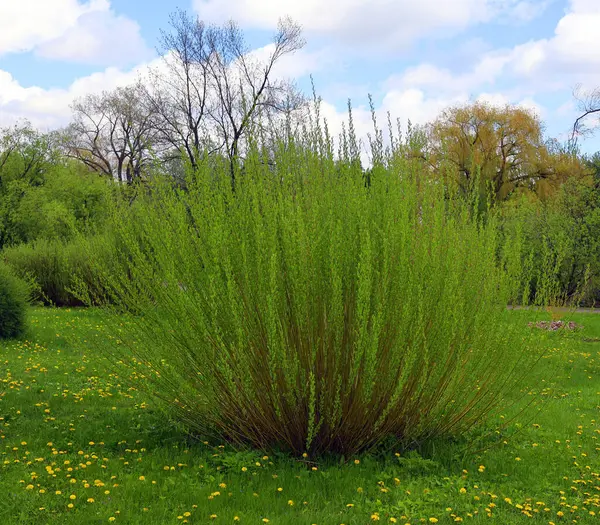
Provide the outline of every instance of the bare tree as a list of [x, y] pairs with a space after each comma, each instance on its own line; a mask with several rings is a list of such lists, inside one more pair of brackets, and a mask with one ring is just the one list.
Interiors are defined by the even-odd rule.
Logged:
[[235, 23], [231, 22], [220, 28], [211, 28], [208, 35], [210, 53], [208, 63], [210, 79], [215, 91], [217, 103], [209, 109], [223, 147], [230, 161], [232, 184], [235, 183], [235, 160], [239, 155], [241, 142], [250, 125], [262, 116], [272, 113], [281, 113], [302, 104], [302, 98], [295, 93], [294, 86], [288, 82], [272, 78], [275, 65], [284, 56], [300, 49], [304, 44], [299, 26], [287, 18], [280, 21], [267, 58], [262, 61], [250, 54], [241, 32]]
[[600, 124], [600, 119], [597, 118], [595, 122], [590, 128], [585, 122], [590, 120], [590, 116], [600, 117], [600, 87], [595, 88], [587, 91], [583, 90], [582, 85], [577, 85], [573, 91], [573, 95], [577, 101], [578, 105], [578, 109], [581, 113], [574, 122], [569, 143], [572, 149], [576, 149], [577, 143], [579, 137], [593, 134], [595, 130]]
[[232, 182], [234, 186], [236, 161], [243, 149], [242, 145], [250, 128], [276, 114], [284, 114], [303, 106], [304, 100], [292, 83], [274, 77], [275, 66], [283, 57], [304, 47], [300, 26], [288, 18], [282, 19], [271, 44], [265, 48], [266, 56], [261, 58], [250, 51], [238, 26], [233, 21], [221, 26], [209, 26], [180, 10], [172, 15], [170, 21], [172, 32], [163, 34], [161, 51], [165, 59], [164, 66], [151, 72], [151, 81], [145, 85], [144, 102], [153, 117], [154, 128], [166, 143], [185, 154], [193, 168], [197, 165], [203, 154], [218, 153], [226, 155], [230, 162]]
[[160, 53], [163, 57], [163, 68], [157, 68], [150, 71], [147, 81], [140, 84], [144, 104], [152, 117], [153, 126], [160, 140], [171, 147], [176, 152], [183, 152], [194, 169], [197, 165], [200, 153], [206, 142], [205, 118], [208, 100], [209, 82], [207, 63], [206, 29], [204, 24], [197, 19], [192, 19], [185, 11], [179, 10], [170, 15], [171, 32], [162, 32]]
[[91, 168], [114, 179], [131, 184], [135, 180], [139, 180], [143, 177], [145, 168], [151, 159], [150, 153], [156, 141], [155, 132], [151, 119], [151, 115], [141, 103], [140, 93], [136, 86], [125, 88], [118, 88], [110, 92], [104, 92], [100, 95], [88, 95], [72, 104], [73, 120], [64, 133], [64, 144], [67, 150], [67, 154], [82, 161]]

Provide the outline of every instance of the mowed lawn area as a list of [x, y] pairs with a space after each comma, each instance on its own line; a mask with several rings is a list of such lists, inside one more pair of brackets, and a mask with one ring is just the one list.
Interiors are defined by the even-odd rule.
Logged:
[[[600, 510], [600, 314], [576, 314], [571, 318], [584, 328], [568, 334], [538, 332], [548, 338], [549, 354], [538, 364], [548, 372], [546, 383], [537, 386], [546, 401], [541, 412], [535, 409], [508, 424], [499, 432], [492, 431], [468, 449], [474, 435], [450, 442], [441, 440], [426, 450], [381, 450], [350, 458], [292, 459], [283, 455], [233, 450], [225, 444], [190, 438], [167, 419], [139, 387], [144, 378], [131, 373], [127, 362], [113, 366], [100, 350], [105, 337], [108, 348], [112, 343], [98, 328], [100, 322], [97, 310], [33, 309], [27, 339], [0, 343], [0, 524], [205, 523], [355, 525], [371, 523], [530, 523], [535, 524], [596, 523]], [[527, 331], [528, 312], [510, 312]]]

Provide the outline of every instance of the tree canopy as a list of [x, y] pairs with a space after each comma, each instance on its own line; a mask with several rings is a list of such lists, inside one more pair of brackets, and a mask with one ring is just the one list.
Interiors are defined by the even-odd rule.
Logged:
[[571, 155], [556, 143], [544, 140], [542, 123], [537, 115], [524, 108], [508, 105], [499, 108], [479, 101], [466, 105], [452, 107], [444, 111], [428, 128], [429, 165], [451, 184], [455, 185], [463, 192], [467, 192], [478, 181], [483, 192], [491, 192], [495, 200], [504, 200], [517, 191], [530, 191], [541, 197], [553, 192], [570, 176], [581, 177], [587, 172], [584, 164], [575, 156]]

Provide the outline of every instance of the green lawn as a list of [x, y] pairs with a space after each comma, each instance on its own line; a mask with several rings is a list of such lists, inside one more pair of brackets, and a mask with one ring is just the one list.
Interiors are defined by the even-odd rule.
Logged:
[[[125, 363], [115, 371], [98, 352], [98, 319], [94, 311], [37, 309], [32, 312], [32, 328], [26, 340], [0, 343], [0, 524], [204, 523], [356, 525], [374, 522], [410, 524], [425, 523], [595, 523], [600, 513], [600, 374], [600, 314], [578, 314], [573, 317], [585, 330], [567, 335], [551, 334], [552, 351], [540, 364], [548, 373], [548, 382], [538, 385], [548, 400], [542, 412], [533, 412], [483, 440], [478, 450], [464, 451], [470, 435], [451, 443], [437, 443], [426, 451], [374, 453], [340, 462], [339, 458], [316, 463], [253, 452], [236, 452], [221, 445], [189, 439], [153, 407], [152, 400], [131, 386]], [[513, 312], [516, 322], [525, 324], [531, 313]]]

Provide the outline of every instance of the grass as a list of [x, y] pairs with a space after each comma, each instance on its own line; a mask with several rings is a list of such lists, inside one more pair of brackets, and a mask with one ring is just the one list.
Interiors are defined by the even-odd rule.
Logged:
[[[167, 419], [135, 385], [142, 377], [129, 378], [125, 364], [119, 370], [110, 369], [109, 362], [89, 349], [97, 347], [99, 316], [92, 310], [34, 309], [28, 339], [0, 343], [0, 524], [188, 523], [309, 524], [327, 525], [381, 523], [525, 523], [595, 523], [600, 512], [600, 401], [600, 314], [575, 314], [572, 319], [585, 326], [580, 333], [548, 335], [553, 349], [540, 365], [552, 373], [553, 381], [538, 386], [549, 400], [544, 410], [508, 424], [504, 430], [479, 440], [478, 450], [464, 448], [471, 435], [452, 443], [436, 443], [427, 450], [376, 452], [350, 458], [330, 458], [314, 464], [309, 458], [297, 461], [276, 454], [268, 457], [257, 451], [234, 451], [226, 445], [190, 439]], [[524, 327], [532, 315], [546, 318], [548, 313], [511, 312]]]

